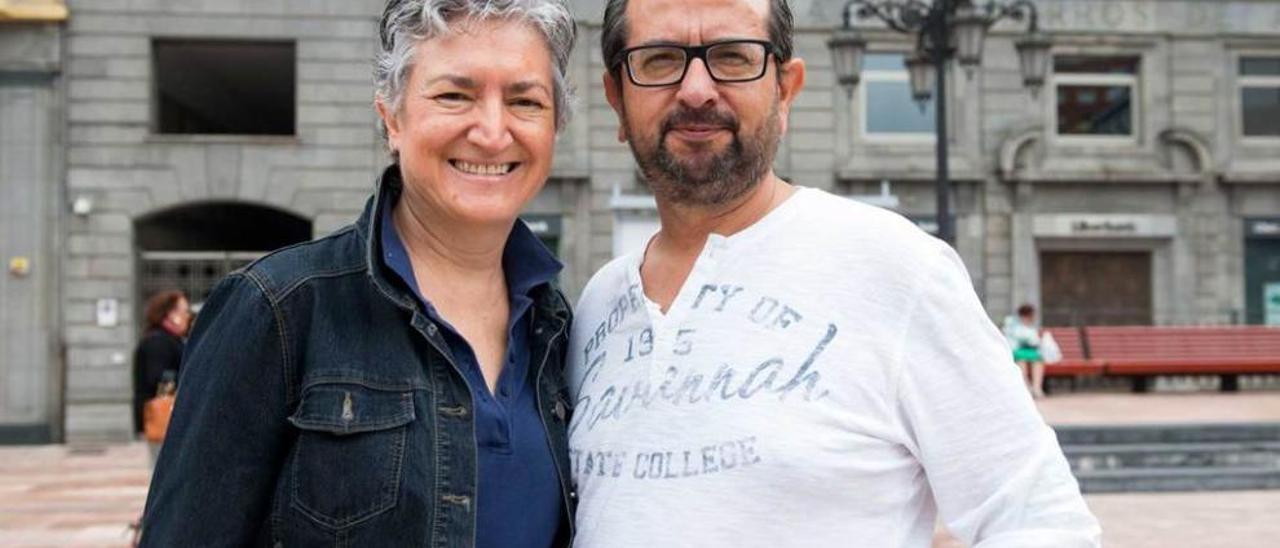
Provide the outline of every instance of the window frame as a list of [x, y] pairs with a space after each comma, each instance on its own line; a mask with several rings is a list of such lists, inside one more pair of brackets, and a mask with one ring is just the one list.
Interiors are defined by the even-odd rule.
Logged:
[[1245, 115], [1243, 93], [1246, 88], [1280, 89], [1280, 75], [1243, 75], [1241, 69], [1241, 64], [1244, 59], [1253, 58], [1273, 59], [1280, 60], [1280, 51], [1241, 51], [1234, 55], [1232, 60], [1233, 71], [1235, 78], [1232, 99], [1234, 103], [1234, 116], [1236, 123], [1235, 135], [1238, 140], [1245, 144], [1280, 145], [1280, 135], [1246, 135], [1245, 130]]
[[[148, 43], [147, 62], [149, 69], [149, 116], [147, 136], [148, 142], [244, 143], [296, 143], [300, 141], [302, 125], [301, 110], [302, 103], [301, 94], [302, 82], [300, 72], [301, 60], [300, 53], [300, 40], [287, 37], [273, 38], [242, 36], [176, 35], [163, 34], [150, 36]], [[163, 132], [162, 128], [160, 67], [158, 53], [160, 44], [203, 45], [208, 44], [286, 46], [292, 51], [292, 104], [288, 106], [292, 111], [293, 122], [291, 133], [209, 133]]]
[[[898, 70], [862, 70], [859, 84], [856, 89], [855, 107], [859, 114], [857, 133], [859, 140], [870, 143], [887, 143], [933, 145], [936, 141], [936, 127], [924, 132], [875, 133], [870, 131], [867, 105], [869, 98], [869, 82], [898, 82], [905, 83], [909, 93], [910, 87], [910, 75], [905, 66]], [[892, 55], [901, 55], [904, 60], [909, 53], [900, 51], [872, 51], [867, 54]], [[936, 102], [938, 97], [936, 88], [931, 100]]]
[[[1053, 141], [1064, 144], [1085, 145], [1137, 145], [1140, 140], [1144, 118], [1141, 106], [1143, 103], [1141, 77], [1145, 64], [1142, 55], [1106, 54], [1057, 54], [1050, 60], [1049, 93], [1046, 103], [1048, 126], [1048, 132]], [[1129, 88], [1132, 107], [1131, 132], [1127, 135], [1087, 135], [1059, 133], [1058, 101], [1060, 85], [1099, 86], [1123, 86]], [[1133, 74], [1109, 73], [1078, 73], [1074, 72], [1060, 73], [1052, 66], [1058, 57], [1103, 57], [1124, 58], [1131, 57], [1136, 59], [1137, 65]]]

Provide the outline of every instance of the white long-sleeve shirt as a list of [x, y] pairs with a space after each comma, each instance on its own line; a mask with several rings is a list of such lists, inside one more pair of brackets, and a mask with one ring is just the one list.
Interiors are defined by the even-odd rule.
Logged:
[[569, 433], [573, 472], [579, 495], [577, 547], [715, 546], [808, 546], [929, 547], [938, 513], [956, 536], [976, 547], [1098, 547], [1100, 527], [1086, 507], [1053, 434], [1033, 407], [1002, 337], [986, 315], [956, 254], [896, 214], [803, 188], [762, 220], [731, 237], [712, 235], [666, 315], [643, 295], [637, 254], [616, 259], [593, 277], [579, 302], [570, 345], [570, 384], [576, 403]]

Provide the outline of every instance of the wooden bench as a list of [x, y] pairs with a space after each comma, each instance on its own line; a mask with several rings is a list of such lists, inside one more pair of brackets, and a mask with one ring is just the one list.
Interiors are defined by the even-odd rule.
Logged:
[[1058, 364], [1046, 364], [1045, 371], [1046, 377], [1071, 377], [1103, 375], [1105, 365], [1102, 361], [1089, 358], [1084, 342], [1084, 338], [1080, 329], [1075, 327], [1051, 327], [1044, 330], [1050, 333], [1058, 344], [1062, 352], [1063, 358]]
[[1201, 327], [1169, 326], [1095, 326], [1083, 328], [1090, 359], [1102, 362], [1105, 375], [1135, 377], [1135, 392], [1147, 391], [1152, 375], [1216, 375], [1222, 377], [1222, 391], [1238, 390], [1238, 376], [1242, 374], [1280, 374], [1280, 328], [1257, 326], [1223, 326]]

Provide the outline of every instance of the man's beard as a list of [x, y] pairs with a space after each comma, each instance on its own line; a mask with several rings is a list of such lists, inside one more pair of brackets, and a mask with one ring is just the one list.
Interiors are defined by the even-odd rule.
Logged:
[[[742, 196], [757, 185], [770, 170], [776, 152], [780, 134], [777, 102], [773, 103], [762, 125], [755, 133], [743, 136], [739, 133], [740, 125], [736, 117], [730, 113], [710, 108], [694, 110], [681, 105], [663, 120], [655, 140], [641, 143], [624, 115], [624, 126], [630, 146], [642, 173], [655, 195], [676, 204], [699, 207], [714, 206], [729, 203]], [[732, 134], [732, 141], [721, 152], [699, 151], [682, 159], [667, 149], [666, 137], [676, 126], [692, 124], [724, 128]]]

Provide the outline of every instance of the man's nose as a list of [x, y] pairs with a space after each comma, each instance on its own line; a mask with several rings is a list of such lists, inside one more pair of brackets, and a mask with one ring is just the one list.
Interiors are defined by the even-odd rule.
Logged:
[[718, 90], [716, 82], [712, 77], [705, 62], [701, 59], [693, 59], [690, 63], [677, 93], [677, 99], [688, 107], [699, 108], [714, 104], [718, 96]]
[[477, 113], [478, 118], [472, 126], [467, 135], [469, 141], [486, 151], [493, 152], [500, 152], [506, 149], [513, 141], [505, 108], [501, 100], [490, 100], [482, 103]]

